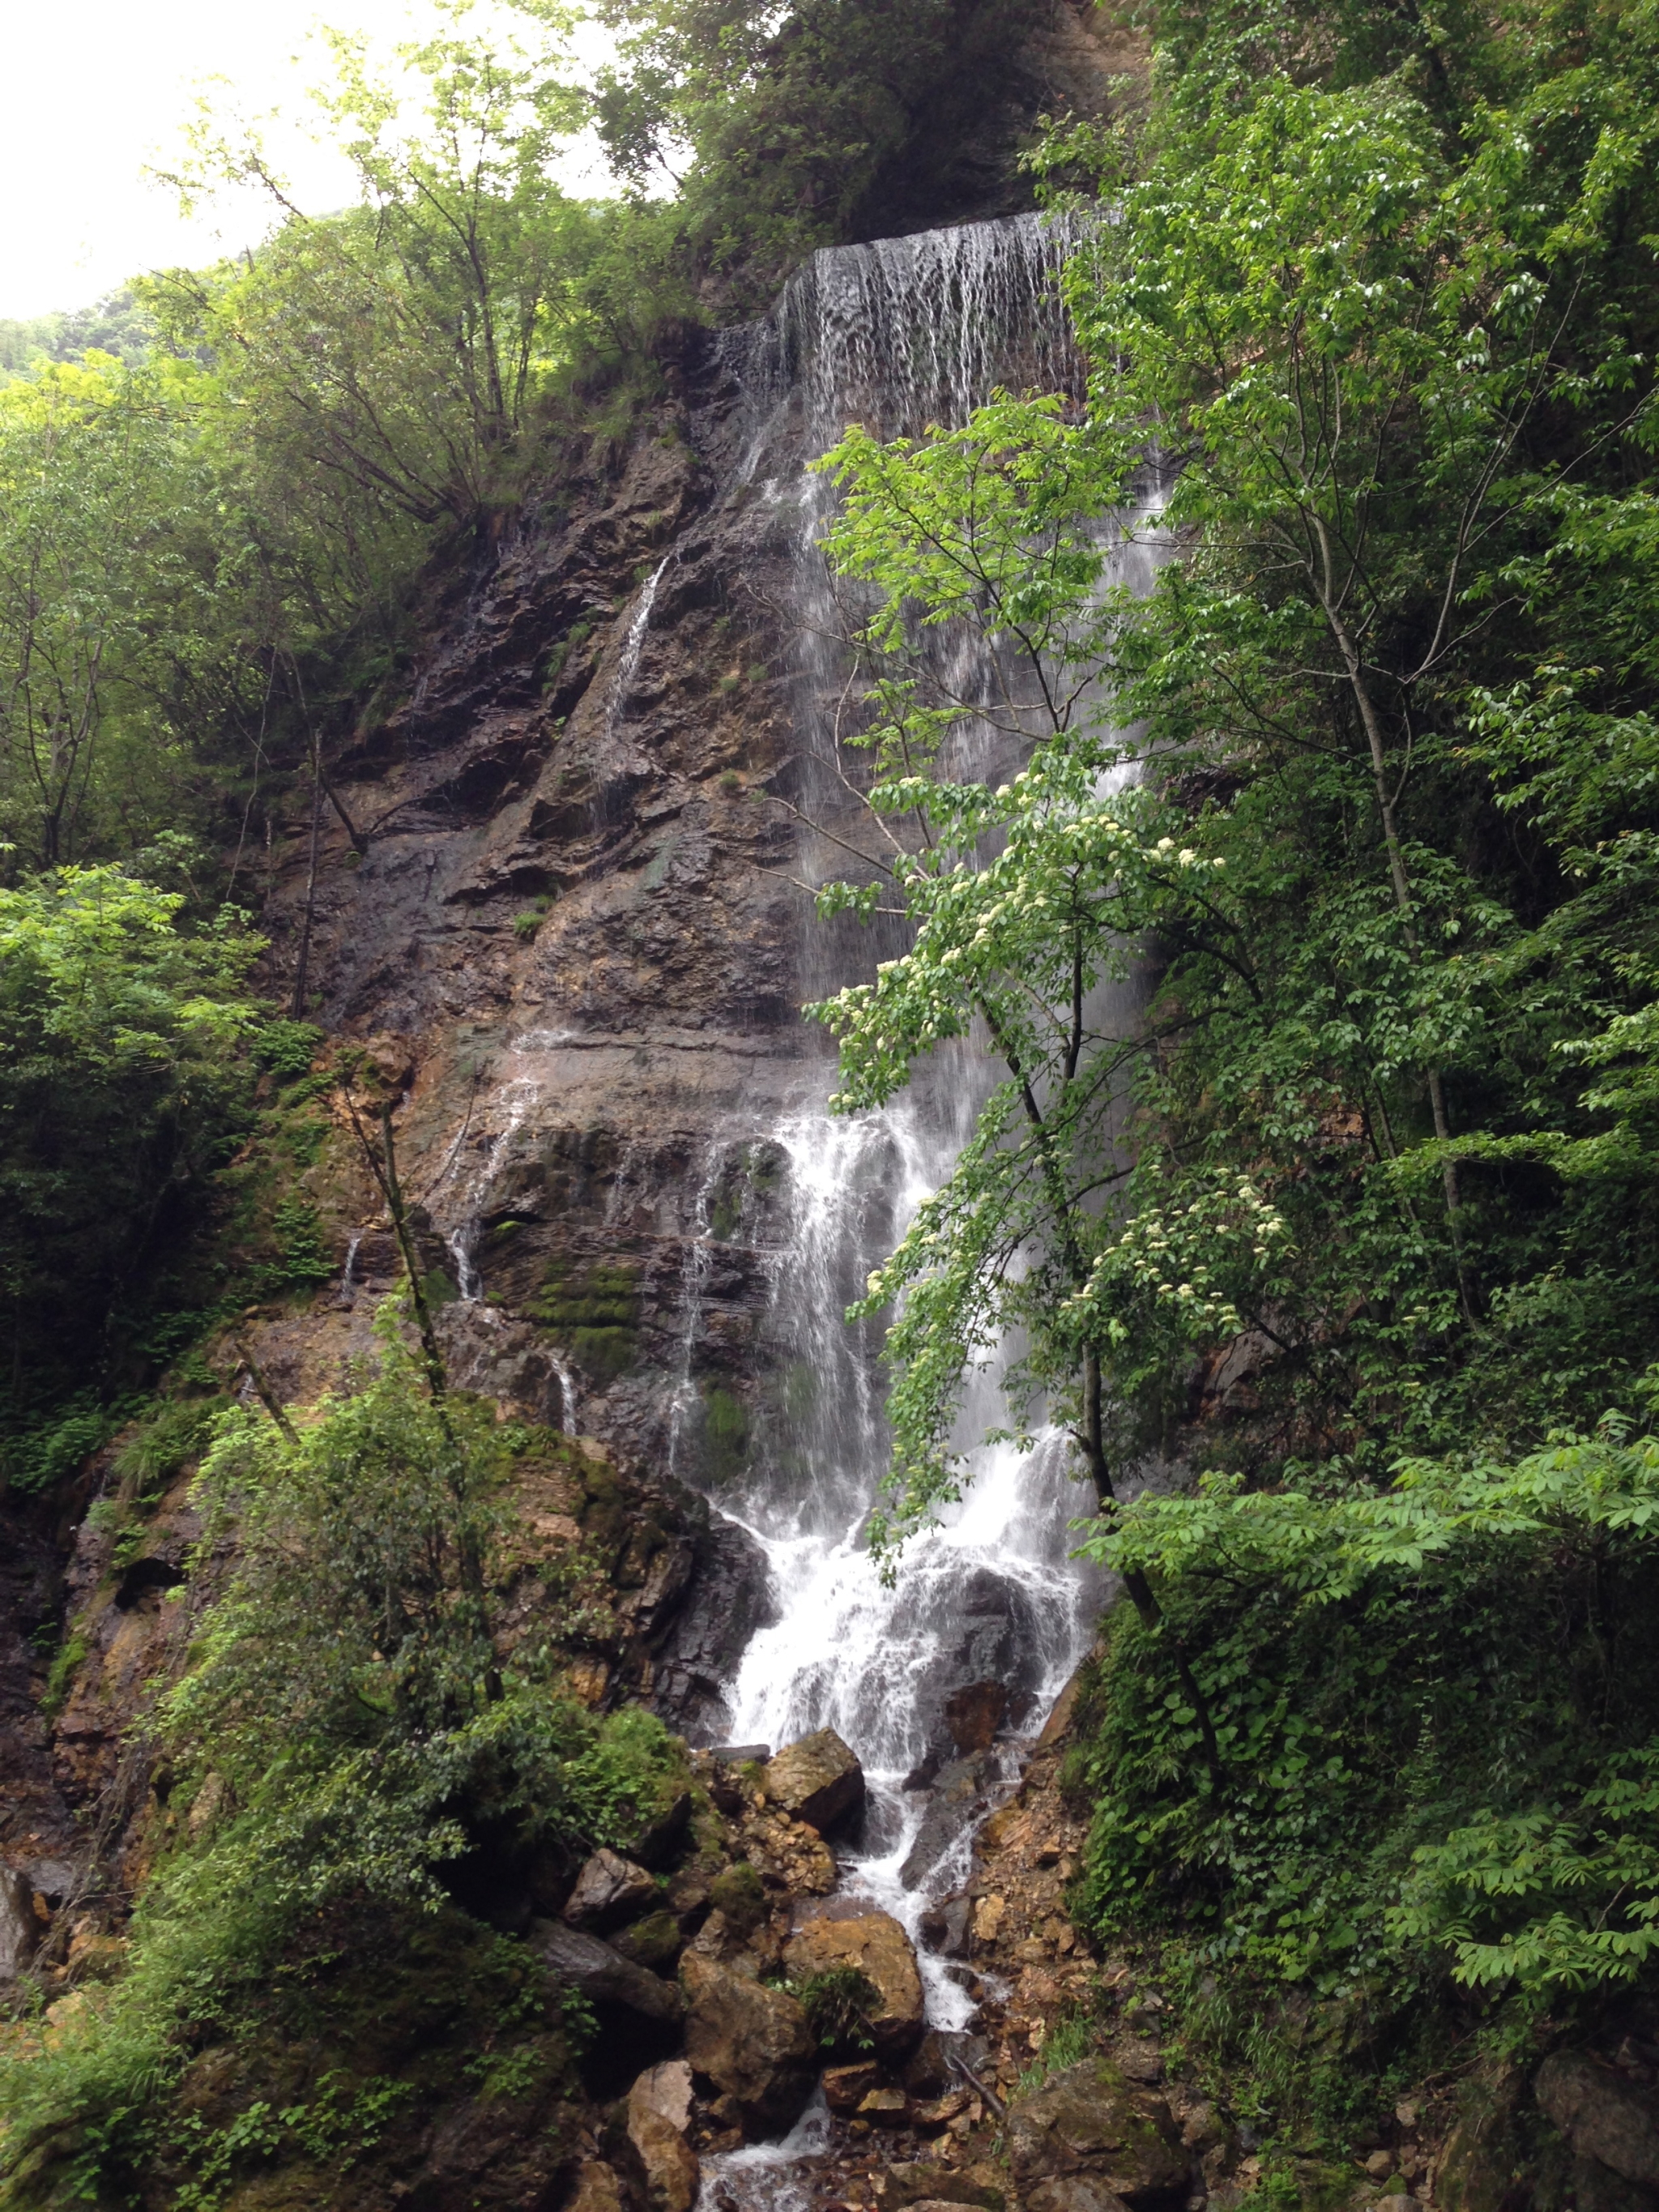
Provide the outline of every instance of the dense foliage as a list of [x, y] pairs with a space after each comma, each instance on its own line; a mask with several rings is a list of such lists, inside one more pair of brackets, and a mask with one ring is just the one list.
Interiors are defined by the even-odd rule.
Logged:
[[640, 191], [674, 187], [674, 221], [694, 265], [714, 272], [741, 305], [762, 308], [794, 264], [815, 247], [861, 234], [894, 170], [928, 131], [971, 131], [984, 106], [1006, 88], [1009, 64], [1039, 11], [1018, 0], [801, 0], [786, 10], [754, 0], [600, 0], [595, 13], [617, 33], [618, 61], [601, 76], [595, 105], [599, 131], [618, 171]]
[[[1439, 1970], [1539, 1988], [1617, 1981], [1646, 1959], [1652, 1889], [1643, 1840], [1659, 1698], [1644, 1658], [1650, 1446], [1622, 1443], [1659, 1350], [1654, 1133], [1656, 443], [1658, 53], [1650, 9], [1560, 9], [1413, 34], [1387, 11], [1260, 7], [1170, 15], [1145, 112], [1115, 131], [1068, 128], [1044, 157], [1057, 192], [1086, 173], [1118, 202], [1073, 262], [1069, 298], [1091, 363], [1086, 406], [1003, 396], [961, 429], [884, 447], [854, 429], [826, 462], [845, 494], [829, 550], [859, 604], [877, 814], [893, 837], [886, 881], [831, 888], [826, 909], [901, 906], [917, 925], [914, 951], [818, 1010], [842, 1037], [841, 1105], [880, 1106], [941, 1043], [977, 1040], [1006, 1072], [956, 1172], [871, 1285], [866, 1313], [894, 1306], [890, 1539], [957, 1492], [961, 1379], [1011, 1326], [1025, 1333], [1014, 1404], [1068, 1418], [1103, 1502], [1089, 1547], [1129, 1577], [1139, 1619], [1116, 1624], [1093, 1762], [1095, 1909], [1332, 1989]], [[999, 657], [994, 742], [1027, 764], [988, 788], [949, 670], [964, 633]], [[1158, 1455], [1224, 1469], [1195, 1499], [1118, 1500]], [[1155, 572], [1137, 593], [1104, 540], [1114, 512]], [[1527, 1648], [1517, 1620], [1536, 1601], [1553, 1633]]]
[[246, 1127], [249, 1104], [245, 1041], [257, 1022], [244, 982], [258, 945], [228, 908], [213, 925], [191, 927], [185, 896], [114, 867], [70, 868], [0, 891], [0, 1261], [7, 1337], [0, 1400], [15, 1445], [65, 1391], [86, 1407], [90, 1431], [70, 1420], [61, 1464], [9, 1453], [0, 1472], [29, 1486], [69, 1472], [100, 1436], [94, 1408], [121, 1385], [149, 1311], [155, 1268], [186, 1225], [208, 1177]]

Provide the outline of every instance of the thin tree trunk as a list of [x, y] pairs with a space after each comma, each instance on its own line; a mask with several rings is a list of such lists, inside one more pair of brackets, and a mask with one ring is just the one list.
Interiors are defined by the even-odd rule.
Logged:
[[[1388, 781], [1386, 748], [1379, 718], [1364, 678], [1359, 654], [1342, 620], [1327, 605], [1327, 619], [1342, 653], [1349, 683], [1365, 732], [1393, 888], [1409, 949], [1420, 958], [1421, 945], [1414, 918], [1412, 894]], [[1474, 1322], [1473, 1304], [1465, 1262], [1460, 1216], [1461, 1201], [1455, 1162], [1447, 1157], [1442, 1163], [1443, 1188], [1465, 1316]], [[1442, 1076], [1437, 1067], [1426, 1070], [1426, 1080], [1436, 1138], [1443, 1146], [1449, 1144], [1450, 1133]]]
[[[1181, 1686], [1193, 1709], [1203, 1743], [1206, 1763], [1217, 1796], [1225, 1793], [1225, 1772], [1208, 1702], [1192, 1670], [1184, 1646], [1164, 1612], [1145, 1572], [1129, 1568], [1121, 1577], [1145, 1629], [1156, 1635], [1170, 1651]], [[1083, 1364], [1083, 1428], [1077, 1438], [1083, 1449], [1103, 1516], [1118, 1503], [1104, 1449], [1103, 1384], [1097, 1353], [1091, 1345], [1085, 1349]]]

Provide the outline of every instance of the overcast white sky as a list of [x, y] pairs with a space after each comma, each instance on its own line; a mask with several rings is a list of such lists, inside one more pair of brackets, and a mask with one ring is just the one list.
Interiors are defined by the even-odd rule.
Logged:
[[[24, 317], [89, 304], [143, 268], [207, 260], [257, 239], [270, 224], [265, 204], [251, 197], [185, 223], [171, 193], [143, 177], [145, 163], [168, 159], [203, 79], [227, 78], [245, 109], [304, 112], [303, 84], [317, 70], [306, 35], [319, 18], [391, 46], [433, 26], [429, 0], [79, 0], [62, 14], [37, 0], [0, 0], [0, 66], [6, 88], [0, 153], [0, 317]], [[344, 163], [294, 130], [272, 140], [301, 205], [318, 212], [347, 203], [354, 191]]]

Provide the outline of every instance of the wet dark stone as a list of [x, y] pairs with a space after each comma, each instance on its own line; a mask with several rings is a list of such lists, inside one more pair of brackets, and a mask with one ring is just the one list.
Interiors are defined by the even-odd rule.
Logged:
[[918, 1888], [966, 1825], [985, 1807], [987, 1789], [996, 1771], [994, 1753], [983, 1753], [954, 1762], [942, 1770], [933, 1788], [915, 1842], [900, 1870], [900, 1881], [906, 1889]]
[[[693, 1560], [688, 1594], [657, 1655], [653, 1705], [661, 1717], [694, 1744], [720, 1738], [729, 1722], [724, 1692], [750, 1640], [777, 1618], [765, 1553], [742, 1527], [696, 1502], [700, 1510], [692, 1529]], [[723, 1756], [767, 1758], [767, 1747], [727, 1747]]]

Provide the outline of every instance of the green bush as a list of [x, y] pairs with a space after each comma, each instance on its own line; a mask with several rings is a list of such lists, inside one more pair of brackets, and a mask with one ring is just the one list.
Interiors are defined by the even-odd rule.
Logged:
[[787, 1990], [801, 2006], [821, 2048], [830, 2052], [868, 2051], [875, 2046], [871, 2017], [880, 2007], [880, 1993], [860, 1968], [848, 1965], [829, 1968], [787, 1983]]
[[[1141, 1498], [1084, 1547], [1106, 1565], [1149, 1576], [1164, 1609], [1157, 1628], [1118, 1611], [1087, 1703], [1086, 1748], [1073, 1753], [1066, 1779], [1096, 1802], [1080, 1909], [1103, 1934], [1167, 1936], [1204, 1972], [1241, 1975], [1264, 1991], [1298, 1984], [1388, 2014], [1451, 1978], [1536, 2004], [1635, 1981], [1659, 1950], [1659, 1852], [1651, 1842], [1659, 1801], [1659, 1442], [1611, 1416], [1593, 1436], [1565, 1438], [1515, 1464], [1406, 1462], [1387, 1491], [1304, 1475], [1268, 1492], [1212, 1475], [1189, 1497]], [[1210, 1770], [1199, 1713], [1171, 1665], [1175, 1644], [1185, 1650], [1220, 1756]]]

